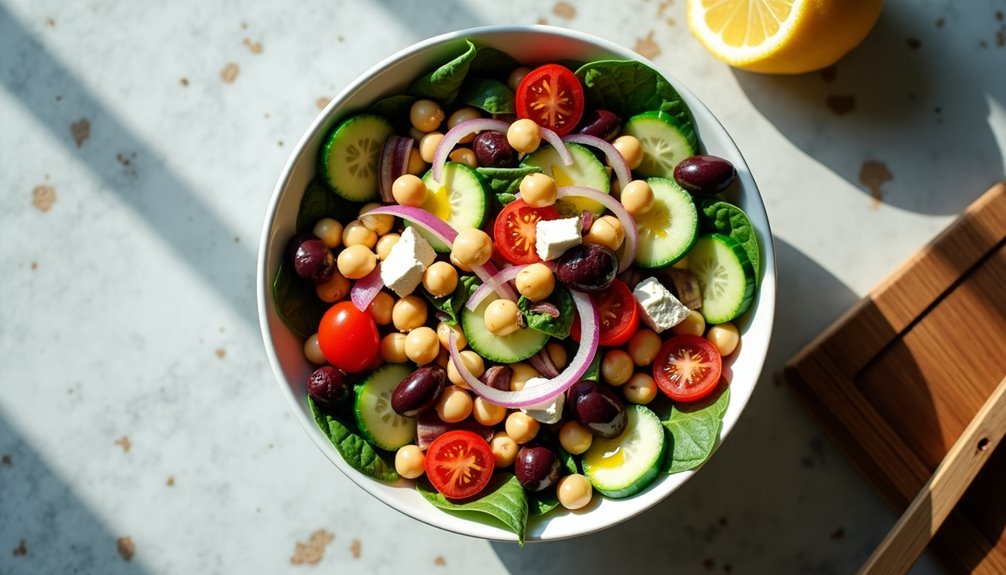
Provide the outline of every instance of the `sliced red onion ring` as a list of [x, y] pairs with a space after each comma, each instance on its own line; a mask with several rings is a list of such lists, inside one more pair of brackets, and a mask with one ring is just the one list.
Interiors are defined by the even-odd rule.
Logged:
[[519, 273], [525, 266], [519, 265], [515, 265], [502, 270], [493, 275], [490, 282], [485, 282], [471, 295], [466, 303], [466, 308], [470, 310], [475, 310], [489, 294], [497, 290], [497, 286], [504, 285], [508, 282], [514, 280]]
[[557, 198], [572, 197], [583, 197], [598, 202], [613, 213], [621, 223], [625, 232], [624, 249], [621, 256], [618, 271], [622, 272], [632, 264], [636, 256], [638, 243], [638, 231], [635, 220], [625, 209], [619, 201], [609, 195], [589, 187], [579, 186], [571, 186], [558, 188]]
[[414, 142], [412, 138], [392, 135], [387, 138], [380, 160], [379, 194], [383, 202], [393, 203], [392, 185], [397, 178], [407, 172], [409, 158]]
[[556, 149], [564, 165], [568, 166], [574, 163], [574, 160], [571, 153], [559, 135], [549, 128], [541, 127], [541, 133], [546, 142]]
[[371, 303], [384, 286], [380, 273], [380, 262], [374, 270], [364, 277], [357, 280], [353, 285], [350, 292], [350, 298], [355, 307], [362, 312], [366, 312]]
[[547, 401], [564, 392], [581, 378], [588, 369], [596, 354], [599, 340], [598, 318], [596, 309], [587, 295], [576, 290], [570, 291], [580, 317], [581, 327], [581, 335], [580, 344], [575, 355], [569, 365], [557, 376], [540, 385], [525, 388], [518, 391], [504, 391], [490, 387], [484, 384], [469, 371], [462, 360], [457, 345], [457, 334], [452, 333], [449, 340], [449, 351], [453, 362], [462, 377], [471, 390], [488, 401], [512, 409], [526, 407]]
[[627, 184], [631, 181], [631, 172], [624, 158], [612, 144], [600, 138], [586, 134], [569, 134], [563, 138], [566, 142], [586, 145], [596, 148], [604, 153], [618, 180], [620, 187], [624, 189]]
[[464, 137], [483, 131], [493, 131], [506, 133], [509, 126], [508, 122], [487, 118], [477, 118], [462, 122], [449, 130], [442, 138], [435, 151], [431, 168], [433, 179], [440, 183], [443, 175], [443, 168], [450, 153]]

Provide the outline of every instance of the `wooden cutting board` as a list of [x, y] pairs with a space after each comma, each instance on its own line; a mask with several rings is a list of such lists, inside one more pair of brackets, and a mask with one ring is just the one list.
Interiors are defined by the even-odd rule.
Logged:
[[[1003, 181], [984, 193], [956, 222], [810, 344], [787, 365], [786, 376], [834, 440], [862, 474], [898, 514], [905, 510], [1006, 373], [1006, 185]], [[931, 542], [933, 550], [953, 572], [1006, 574], [1006, 450], [1006, 446], [995, 450]]]

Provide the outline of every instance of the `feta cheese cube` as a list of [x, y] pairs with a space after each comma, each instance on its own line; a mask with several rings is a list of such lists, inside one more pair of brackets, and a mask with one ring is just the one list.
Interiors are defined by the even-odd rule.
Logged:
[[[564, 405], [565, 393], [561, 393], [549, 400], [523, 408], [520, 411], [543, 424], [554, 424], [561, 420]], [[535, 377], [528, 380], [525, 384], [525, 388], [529, 388], [548, 383], [548, 379], [540, 377]]]
[[633, 296], [639, 304], [643, 321], [657, 333], [664, 331], [683, 321], [688, 315], [690, 310], [684, 305], [663, 285], [654, 277], [650, 277], [639, 283], [633, 291]]
[[396, 244], [391, 249], [388, 256], [380, 265], [380, 273], [383, 283], [400, 297], [411, 294], [421, 282], [423, 273], [428, 266], [432, 264], [436, 257], [435, 252], [428, 242], [411, 227], [407, 227]]
[[571, 217], [562, 219], [546, 221], [540, 219], [536, 224], [536, 253], [545, 261], [557, 258], [568, 249], [581, 243], [580, 222], [580, 217]]

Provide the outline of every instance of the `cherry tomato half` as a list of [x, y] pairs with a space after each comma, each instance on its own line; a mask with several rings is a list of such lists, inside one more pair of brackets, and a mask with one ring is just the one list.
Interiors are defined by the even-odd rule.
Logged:
[[520, 83], [516, 92], [516, 108], [518, 117], [531, 119], [541, 126], [553, 130], [561, 136], [570, 132], [578, 125], [584, 110], [584, 94], [579, 80], [572, 71], [558, 64], [547, 64], [530, 71]]
[[335, 304], [325, 313], [319, 325], [318, 336], [320, 348], [326, 360], [334, 366], [347, 372], [360, 372], [372, 365], [379, 351], [379, 335], [375, 321], [369, 313], [359, 311], [351, 301], [344, 301]]
[[[623, 345], [638, 331], [639, 317], [639, 310], [631, 291], [625, 283], [615, 278], [608, 290], [590, 295], [598, 314], [600, 324], [599, 345], [613, 347]], [[571, 335], [575, 341], [580, 341], [581, 327], [578, 315], [574, 321], [571, 331]]]
[[500, 254], [510, 262], [516, 264], [528, 264], [542, 261], [535, 250], [536, 234], [536, 225], [538, 221], [559, 219], [560, 215], [554, 207], [534, 208], [530, 207], [522, 200], [515, 200], [503, 208], [495, 221], [493, 232], [496, 245]]
[[695, 335], [676, 335], [664, 342], [653, 363], [653, 376], [660, 390], [673, 400], [684, 402], [700, 400], [715, 389], [720, 379], [722, 368], [721, 356], [715, 347], [705, 338]]
[[465, 430], [452, 430], [441, 435], [432, 442], [427, 450], [425, 460], [425, 472], [431, 483], [441, 494], [450, 499], [461, 499], [478, 494], [488, 483], [492, 475], [495, 464], [491, 448], [484, 438], [473, 432]]

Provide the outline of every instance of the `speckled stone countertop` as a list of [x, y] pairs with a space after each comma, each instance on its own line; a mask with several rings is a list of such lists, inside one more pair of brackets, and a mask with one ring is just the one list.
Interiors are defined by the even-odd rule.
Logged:
[[[686, 30], [684, 0], [609, 2], [350, 1], [167, 3], [0, 0], [0, 350], [0, 573], [622, 573], [651, 569], [679, 573], [849, 573], [855, 570], [896, 520], [838, 452], [778, 376], [784, 361], [941, 229], [1003, 173], [1006, 144], [1006, 1], [890, 0], [870, 38], [832, 70], [794, 77], [760, 76], [731, 70], [708, 55]], [[288, 411], [265, 358], [255, 308], [255, 250], [272, 188], [291, 147], [328, 98], [378, 60], [426, 36], [475, 25], [536, 22], [576, 28], [634, 48], [691, 87], [733, 135], [760, 185], [776, 234], [780, 294], [775, 337], [761, 382], [732, 436], [694, 479], [662, 503], [634, 520], [593, 536], [520, 548], [447, 534], [399, 514], [360, 491], [320, 455]], [[924, 556], [915, 572], [940, 572], [935, 560]]]

